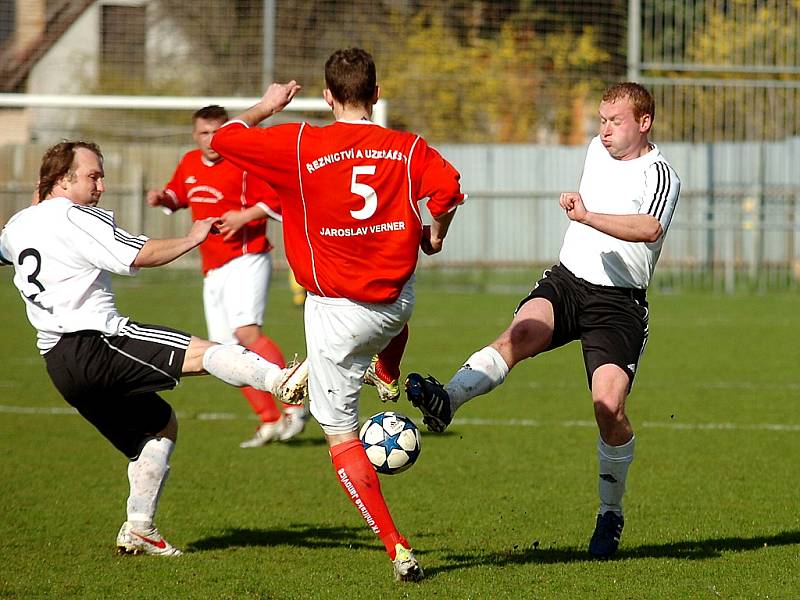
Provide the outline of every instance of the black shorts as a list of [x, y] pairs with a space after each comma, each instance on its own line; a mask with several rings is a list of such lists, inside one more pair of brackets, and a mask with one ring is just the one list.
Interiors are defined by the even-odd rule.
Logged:
[[649, 313], [645, 290], [641, 289], [603, 286], [590, 283], [577, 277], [562, 265], [557, 265], [546, 271], [529, 295], [520, 302], [517, 311], [529, 300], [539, 297], [551, 301], [554, 313], [554, 329], [551, 343], [547, 350], [558, 348], [574, 340], [581, 341], [587, 377], [590, 389], [593, 372], [603, 364], [616, 364], [628, 374], [630, 389], [648, 338], [648, 323]]
[[183, 332], [160, 326], [139, 324], [130, 320], [117, 335], [106, 335], [96, 331], [80, 331], [63, 335], [57, 344], [44, 355], [48, 373], [55, 386], [69, 404], [73, 406], [109, 440], [115, 447], [133, 461], [137, 458], [146, 439], [163, 430], [169, 421], [173, 408], [155, 392], [174, 388], [180, 380], [184, 358], [191, 336]]

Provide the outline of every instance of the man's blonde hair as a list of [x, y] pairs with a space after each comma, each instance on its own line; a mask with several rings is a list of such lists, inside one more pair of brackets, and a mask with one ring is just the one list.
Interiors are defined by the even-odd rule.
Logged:
[[646, 88], [639, 84], [634, 82], [620, 82], [610, 86], [603, 92], [602, 99], [603, 102], [615, 102], [627, 98], [630, 102], [632, 106], [634, 116], [637, 121], [646, 114], [650, 115], [652, 121], [655, 115], [655, 106], [653, 98], [651, 94]]

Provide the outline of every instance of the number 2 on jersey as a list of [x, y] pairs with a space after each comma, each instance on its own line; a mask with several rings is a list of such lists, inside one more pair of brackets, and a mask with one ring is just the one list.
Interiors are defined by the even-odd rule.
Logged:
[[357, 182], [358, 175], [374, 175], [376, 171], [376, 165], [367, 165], [365, 166], [357, 166], [353, 167], [351, 181], [351, 192], [364, 198], [364, 206], [360, 209], [356, 211], [351, 210], [350, 213], [353, 218], [360, 220], [365, 220], [372, 216], [377, 210], [377, 194], [374, 188], [366, 184]]

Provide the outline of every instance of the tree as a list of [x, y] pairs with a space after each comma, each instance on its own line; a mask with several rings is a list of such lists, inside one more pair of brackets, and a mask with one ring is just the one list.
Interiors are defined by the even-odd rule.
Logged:
[[555, 138], [562, 142], [570, 138], [576, 128], [583, 132], [583, 123], [574, 123], [575, 103], [581, 104], [589, 90], [598, 85], [591, 75], [591, 69], [607, 58], [607, 54], [596, 46], [594, 30], [588, 27], [578, 34], [567, 31], [554, 31], [543, 34], [536, 30], [536, 19], [529, 17], [511, 17], [490, 35], [479, 32], [456, 32], [438, 9], [422, 9], [408, 19], [393, 18], [392, 28], [399, 33], [397, 45], [386, 49], [379, 57], [383, 73], [381, 79], [385, 96], [392, 99], [390, 115], [393, 125], [422, 132], [432, 140], [470, 142], [490, 141], [521, 142]]

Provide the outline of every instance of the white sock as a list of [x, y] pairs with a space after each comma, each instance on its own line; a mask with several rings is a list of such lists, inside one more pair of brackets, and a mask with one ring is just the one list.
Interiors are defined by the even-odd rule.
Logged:
[[620, 446], [609, 446], [600, 438], [598, 443], [600, 514], [604, 513], [610, 510], [622, 514], [622, 499], [625, 489], [627, 473], [633, 458], [635, 443], [635, 436], [628, 442]]
[[445, 388], [449, 395], [451, 404], [452, 414], [462, 405], [472, 398], [489, 392], [502, 383], [509, 372], [509, 367], [500, 354], [490, 345], [472, 354], [466, 362], [455, 374]]
[[235, 344], [226, 345], [218, 344], [210, 347], [203, 355], [203, 367], [209, 373], [229, 384], [237, 387], [250, 386], [259, 390], [270, 392], [274, 392], [282, 374], [281, 368], [242, 346]]
[[168, 462], [174, 447], [173, 441], [165, 437], [149, 439], [143, 447], [138, 459], [129, 463], [128, 468], [128, 477], [130, 485], [130, 494], [127, 501], [127, 520], [145, 528], [152, 526], [159, 498], [170, 469]]

